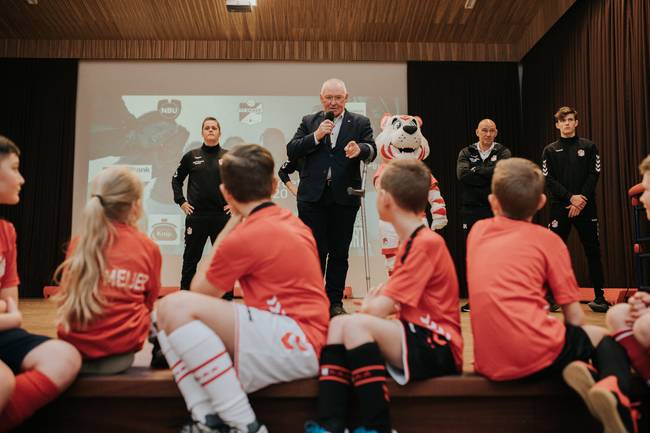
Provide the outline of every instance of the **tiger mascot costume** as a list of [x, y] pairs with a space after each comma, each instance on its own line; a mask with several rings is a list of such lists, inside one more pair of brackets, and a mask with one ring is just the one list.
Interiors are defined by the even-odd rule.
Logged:
[[[429, 147], [427, 139], [422, 135], [421, 129], [422, 121], [420, 117], [407, 115], [395, 115], [385, 114], [381, 121], [382, 131], [375, 140], [381, 156], [382, 162], [373, 179], [373, 183], [378, 189], [380, 176], [387, 163], [394, 159], [415, 159], [424, 160], [429, 154]], [[441, 195], [437, 180], [431, 175], [431, 184], [428, 198], [431, 208], [432, 223], [431, 227], [434, 231], [441, 229], [448, 224], [445, 202]], [[389, 275], [392, 273], [395, 257], [399, 244], [399, 237], [391, 224], [380, 220], [379, 225], [380, 234], [382, 238], [382, 253], [386, 260], [386, 264]], [[423, 214], [425, 224], [426, 220]]]

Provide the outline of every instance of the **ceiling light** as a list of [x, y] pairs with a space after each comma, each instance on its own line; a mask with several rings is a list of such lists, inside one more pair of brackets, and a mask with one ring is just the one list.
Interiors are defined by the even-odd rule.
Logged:
[[257, 0], [226, 0], [226, 7], [229, 12], [252, 12], [252, 7], [256, 6]]

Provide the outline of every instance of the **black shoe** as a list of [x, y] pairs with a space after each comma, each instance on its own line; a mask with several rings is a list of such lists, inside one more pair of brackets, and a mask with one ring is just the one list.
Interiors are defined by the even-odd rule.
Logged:
[[342, 305], [332, 305], [330, 308], [329, 312], [330, 314], [330, 318], [332, 318], [339, 315], [347, 314], [347, 311], [344, 309]]
[[205, 423], [193, 420], [193, 419], [183, 425], [179, 433], [225, 433], [238, 432], [234, 429], [224, 423], [218, 415], [214, 414], [210, 414], [206, 416]]
[[152, 358], [150, 364], [150, 369], [168, 369], [169, 366], [165, 357], [161, 350], [160, 345], [157, 339], [152, 341], [153, 346], [152, 353]]
[[592, 311], [596, 312], [603, 313], [607, 312], [610, 305], [604, 298], [605, 297], [596, 297], [593, 301], [589, 302], [588, 305]]
[[462, 312], [470, 312], [470, 305], [471, 304], [467, 303], [461, 307], [460, 310]]

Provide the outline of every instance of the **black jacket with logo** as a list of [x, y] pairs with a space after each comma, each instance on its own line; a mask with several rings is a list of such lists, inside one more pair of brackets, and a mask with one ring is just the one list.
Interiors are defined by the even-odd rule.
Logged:
[[488, 200], [488, 195], [490, 194], [492, 177], [497, 160], [511, 158], [511, 153], [509, 149], [501, 144], [495, 142], [492, 150], [485, 160], [482, 159], [479, 152], [477, 143], [472, 144], [462, 149], [459, 154], [457, 164], [457, 178], [463, 184], [462, 207], [464, 211], [470, 211], [476, 208], [490, 208]]
[[576, 137], [561, 138], [545, 147], [542, 154], [542, 169], [546, 179], [546, 184], [551, 203], [566, 205], [570, 204], [570, 199], [572, 195], [580, 194], [586, 196], [589, 202], [594, 202], [596, 185], [601, 171], [601, 162], [597, 147], [591, 140]]
[[[172, 179], [172, 187], [174, 194], [174, 202], [180, 205], [187, 201], [194, 207], [194, 212], [199, 214], [220, 213], [225, 213], [223, 209], [226, 203], [219, 188], [221, 181], [219, 167], [219, 161], [226, 152], [220, 145], [209, 147], [204, 144], [199, 148], [190, 150], [183, 156], [177, 169]], [[185, 179], [189, 175], [187, 194], [187, 200], [183, 194], [183, 184]]]

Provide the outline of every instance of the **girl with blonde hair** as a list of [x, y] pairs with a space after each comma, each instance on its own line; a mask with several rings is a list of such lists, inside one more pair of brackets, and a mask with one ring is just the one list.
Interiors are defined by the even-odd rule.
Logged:
[[57, 269], [55, 276], [60, 282], [60, 292], [57, 296], [58, 308], [57, 327], [58, 337], [75, 345], [83, 357], [82, 373], [95, 374], [111, 374], [123, 371], [131, 366], [136, 352], [142, 348], [150, 325], [150, 314], [159, 292], [160, 282], [161, 254], [157, 245], [135, 227], [142, 214], [142, 184], [135, 173], [124, 167], [111, 167], [104, 170], [93, 180], [91, 196], [84, 209], [81, 234], [70, 243], [66, 259]]

